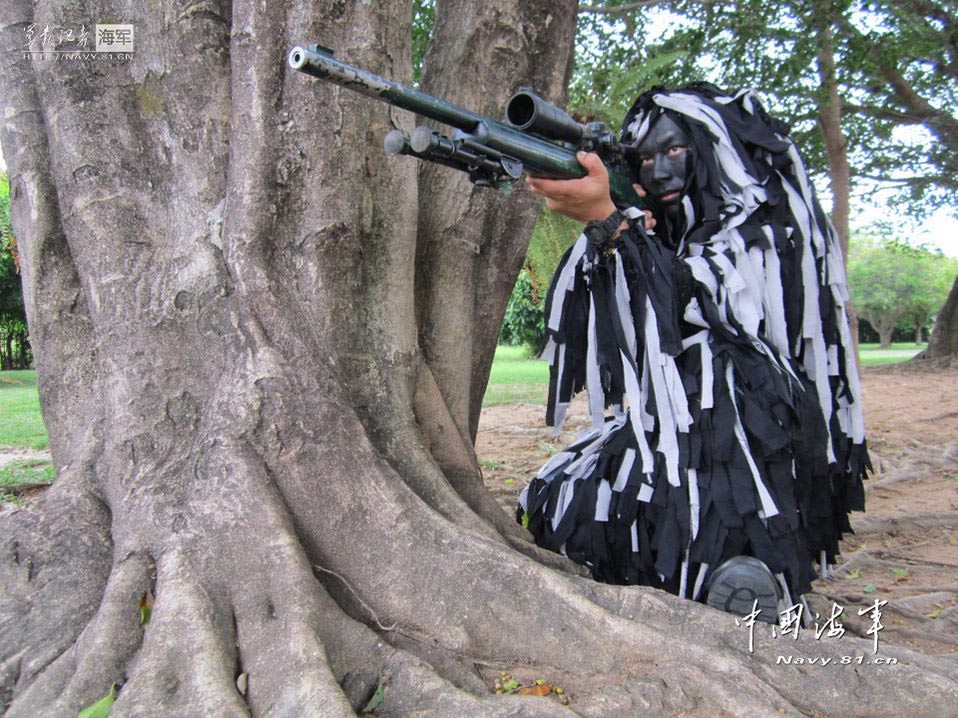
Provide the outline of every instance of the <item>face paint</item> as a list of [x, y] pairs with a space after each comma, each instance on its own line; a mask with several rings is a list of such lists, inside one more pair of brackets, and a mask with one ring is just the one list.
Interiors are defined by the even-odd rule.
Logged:
[[668, 210], [679, 206], [685, 188], [688, 166], [690, 140], [684, 131], [667, 115], [663, 114], [653, 124], [648, 133], [632, 154], [637, 157], [637, 165], [640, 182], [645, 190]]

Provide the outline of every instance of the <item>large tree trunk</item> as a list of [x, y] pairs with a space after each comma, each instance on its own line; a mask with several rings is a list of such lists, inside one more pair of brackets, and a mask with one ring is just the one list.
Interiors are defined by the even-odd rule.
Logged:
[[[0, 699], [8, 717], [69, 716], [119, 686], [111, 716], [352, 716], [379, 685], [386, 685], [381, 716], [848, 715], [942, 715], [958, 702], [955, 663], [898, 650], [895, 670], [839, 670], [773, 665], [778, 652], [799, 656], [870, 655], [870, 642], [789, 641], [786, 651], [758, 630], [754, 654], [729, 616], [653, 590], [604, 586], [549, 567], [482, 490], [471, 441], [496, 329], [529, 232], [528, 199], [471, 192], [457, 177], [427, 171], [418, 193], [415, 162], [384, 159], [380, 139], [393, 124], [409, 128], [413, 119], [362, 97], [288, 72], [283, 61], [290, 44], [316, 40], [372, 71], [409, 79], [409, 6], [399, 3], [191, 2], [109, 3], [8, 0], [0, 7], [4, 135], [41, 398], [59, 478], [41, 502], [0, 518]], [[437, 38], [428, 60], [427, 84], [492, 111], [521, 78], [558, 97], [574, 32], [574, 3], [531, 0], [448, 1], [437, 5]], [[136, 26], [136, 49], [131, 63], [61, 63], [17, 53], [29, 25], [78, 28], [107, 17]], [[574, 701], [494, 695], [488, 685], [499, 670], [564, 686]], [[142, 626], [139, 602], [155, 595], [152, 618]]]
[[958, 364], [958, 277], [956, 277], [951, 290], [942, 309], [937, 314], [927, 347], [914, 358], [912, 362], [932, 362], [943, 367]]

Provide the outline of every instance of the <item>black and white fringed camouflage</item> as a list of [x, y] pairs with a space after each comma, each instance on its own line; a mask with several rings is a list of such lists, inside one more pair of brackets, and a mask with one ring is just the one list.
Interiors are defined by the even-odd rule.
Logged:
[[543, 355], [552, 361], [547, 422], [559, 431], [574, 393], [587, 388], [593, 428], [545, 464], [521, 495], [519, 515], [541, 545], [589, 567], [594, 577], [611, 583], [653, 585], [691, 599], [702, 599], [710, 569], [738, 554], [759, 557], [779, 579], [786, 601], [793, 602], [810, 589], [816, 561], [823, 573], [834, 559], [842, 533], [850, 530], [848, 511], [864, 509], [863, 479], [870, 468], [866, 451], [859, 383], [845, 308], [848, 298], [840, 248], [835, 231], [819, 205], [800, 158], [783, 125], [766, 114], [751, 90], [728, 96], [710, 86], [696, 85], [677, 92], [651, 91], [639, 98], [625, 122], [624, 142], [639, 143], [659, 113], [665, 112], [692, 137], [692, 166], [684, 202], [684, 222], [666, 241], [644, 232], [637, 208], [624, 211], [631, 226], [613, 241], [592, 242], [584, 233], [564, 256], [553, 279], [546, 307], [548, 342]]

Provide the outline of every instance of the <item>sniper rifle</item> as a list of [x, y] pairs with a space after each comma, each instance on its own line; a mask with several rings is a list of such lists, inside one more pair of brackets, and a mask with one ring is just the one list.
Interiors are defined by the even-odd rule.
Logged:
[[623, 147], [615, 134], [600, 122], [579, 123], [558, 107], [549, 103], [529, 88], [523, 86], [508, 100], [505, 110], [505, 124], [336, 59], [331, 50], [314, 44], [306, 48], [296, 46], [290, 52], [287, 60], [291, 68], [455, 128], [450, 137], [421, 124], [407, 136], [400, 129], [389, 132], [384, 139], [384, 148], [389, 155], [407, 155], [467, 172], [471, 181], [480, 186], [507, 189], [525, 172], [535, 176], [554, 179], [573, 179], [585, 176], [586, 171], [577, 160], [577, 151], [596, 152], [609, 171], [611, 196], [617, 206], [644, 206], [632, 187], [633, 180]]

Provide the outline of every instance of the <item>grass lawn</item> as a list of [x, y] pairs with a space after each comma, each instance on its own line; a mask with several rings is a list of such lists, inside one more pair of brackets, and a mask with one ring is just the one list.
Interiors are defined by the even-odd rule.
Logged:
[[893, 343], [889, 349], [882, 350], [878, 348], [879, 344], [859, 344], [859, 355], [863, 366], [900, 362], [911, 358], [928, 345], [926, 344], [917, 345], [912, 342], [904, 342], [900, 343]]
[[48, 436], [41, 415], [36, 383], [36, 372], [31, 370], [0, 372], [0, 446], [14, 446], [38, 449], [46, 448], [48, 444]]
[[[549, 368], [545, 361], [528, 357], [524, 347], [499, 346], [496, 350], [488, 387], [484, 400], [484, 406], [511, 403], [530, 403], [545, 404], [548, 386]], [[886, 350], [879, 349], [877, 344], [860, 344], [860, 358], [863, 366], [906, 361], [927, 345], [917, 346], [912, 342], [894, 343], [891, 348]]]
[[483, 403], [484, 406], [513, 403], [527, 403], [546, 404], [549, 377], [549, 366], [546, 361], [528, 357], [525, 347], [515, 346], [497, 346], [489, 380]]

